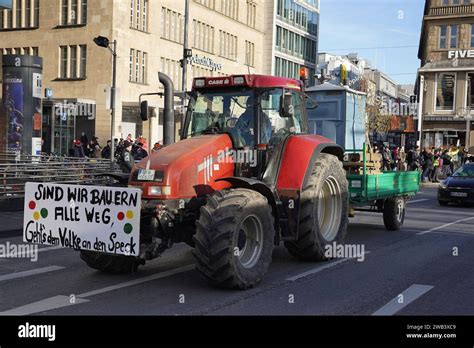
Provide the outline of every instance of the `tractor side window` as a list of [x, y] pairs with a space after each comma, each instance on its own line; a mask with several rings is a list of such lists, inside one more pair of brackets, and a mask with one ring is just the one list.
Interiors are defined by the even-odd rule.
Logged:
[[260, 98], [261, 112], [261, 139], [262, 143], [278, 144], [288, 133], [302, 133], [302, 104], [298, 93], [293, 92], [293, 103], [295, 110], [295, 115], [291, 118], [285, 118], [280, 116], [280, 101], [283, 93], [283, 89], [275, 89], [263, 93]]

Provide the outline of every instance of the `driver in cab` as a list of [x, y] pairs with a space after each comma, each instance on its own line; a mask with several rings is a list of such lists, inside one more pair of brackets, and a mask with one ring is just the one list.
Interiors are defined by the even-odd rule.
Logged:
[[[254, 120], [254, 97], [249, 97], [246, 102], [246, 110], [241, 115], [236, 123], [235, 128], [239, 130], [242, 138], [244, 139], [246, 145], [250, 146], [254, 145], [254, 131], [255, 127]], [[270, 141], [272, 134], [272, 125], [270, 119], [267, 114], [261, 111], [262, 118], [261, 131], [261, 143], [267, 143]]]

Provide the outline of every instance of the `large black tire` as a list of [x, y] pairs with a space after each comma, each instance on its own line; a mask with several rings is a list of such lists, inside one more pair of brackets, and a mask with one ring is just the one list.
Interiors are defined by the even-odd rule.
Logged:
[[117, 274], [132, 273], [136, 272], [138, 267], [140, 263], [138, 258], [130, 256], [120, 255], [115, 255], [90, 251], [81, 250], [80, 255], [81, 259], [85, 261], [88, 266], [92, 268], [106, 273]]
[[[349, 203], [348, 196], [348, 183], [346, 178], [346, 174], [338, 158], [330, 154], [320, 153], [317, 158], [308, 181], [304, 187], [301, 194], [299, 218], [299, 229], [297, 241], [286, 241], [285, 245], [291, 255], [299, 259], [306, 261], [319, 261], [327, 259], [325, 255], [325, 249], [326, 245], [336, 242], [338, 244], [343, 244], [347, 232]], [[322, 207], [326, 208], [326, 202], [331, 205], [336, 204], [336, 213], [331, 216], [336, 218], [329, 218], [327, 214], [328, 209], [322, 209]], [[328, 195], [331, 190], [334, 195]], [[326, 200], [323, 197], [332, 197]]]
[[449, 201], [446, 201], [438, 200], [439, 205], [442, 206], [447, 206], [449, 205]]
[[[201, 213], [197, 225], [197, 230], [194, 236], [195, 248], [193, 252], [196, 262], [196, 267], [203, 277], [211, 284], [218, 287], [244, 289], [252, 287], [259, 283], [267, 271], [271, 261], [275, 235], [274, 220], [271, 209], [266, 198], [259, 193], [251, 190], [239, 188], [215, 192], [208, 200], [205, 206], [201, 207]], [[253, 242], [258, 239], [258, 243]]]
[[406, 203], [405, 198], [401, 197], [395, 197], [393, 198], [389, 198], [385, 200], [384, 205], [383, 216], [384, 224], [387, 230], [392, 231], [396, 231], [400, 230], [403, 225], [405, 217]]

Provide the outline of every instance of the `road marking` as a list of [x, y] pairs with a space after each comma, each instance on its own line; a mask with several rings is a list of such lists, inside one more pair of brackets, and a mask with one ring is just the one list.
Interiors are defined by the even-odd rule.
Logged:
[[88, 302], [91, 301], [83, 298], [108, 292], [127, 287], [154, 280], [189, 271], [195, 269], [195, 264], [185, 266], [149, 276], [126, 282], [80, 294], [75, 296], [75, 302], [71, 303], [69, 296], [60, 295], [52, 297], [35, 302], [19, 307], [8, 310], [4, 312], [0, 312], [0, 316], [5, 315], [29, 315], [42, 312]]
[[50, 246], [52, 247], [48, 247], [38, 248], [38, 252], [53, 251], [53, 250], [64, 249], [69, 249], [71, 248], [66, 248], [62, 246]]
[[[286, 280], [292, 282], [305, 277], [316, 274], [322, 271], [330, 268], [342, 263], [352, 260], [356, 260], [358, 258], [344, 258], [337, 261], [329, 263], [319, 267], [310, 270], [294, 276], [287, 278]], [[369, 254], [371, 252], [369, 251], [364, 253], [366, 254], [365, 255]]]
[[467, 218], [459, 220], [449, 223], [433, 228], [432, 229], [417, 233], [417, 235], [422, 235], [436, 231], [453, 225], [463, 222], [474, 220], [474, 217], [469, 217], [471, 218]]
[[[390, 301], [388, 303], [372, 314], [374, 316], [390, 316], [396, 313], [429, 291], [434, 288], [433, 286], [423, 285], [414, 284]], [[402, 300], [402, 304], [398, 301]]]
[[58, 266], [48, 266], [50, 267], [39, 268], [26, 271], [18, 272], [4, 275], [0, 275], [0, 281], [4, 281], [13, 279], [22, 278], [39, 274], [51, 272], [63, 269], [66, 267]]
[[60, 295], [49, 298], [35, 302], [9, 310], [2, 312], [0, 312], [0, 316], [22, 316], [34, 314], [43, 312], [55, 309], [66, 307], [87, 302], [90, 300], [75, 298], [73, 303], [71, 303], [71, 298], [68, 296], [64, 296]]
[[429, 201], [429, 199], [420, 199], [416, 200], [411, 200], [406, 203], [408, 204], [417, 203], [427, 201]]
[[189, 265], [167, 271], [153, 275], [114, 285], [100, 289], [84, 293], [77, 295], [78, 297], [83, 298], [92, 296], [131, 286], [158, 279], [163, 278], [177, 274], [189, 271], [195, 269], [195, 264]]

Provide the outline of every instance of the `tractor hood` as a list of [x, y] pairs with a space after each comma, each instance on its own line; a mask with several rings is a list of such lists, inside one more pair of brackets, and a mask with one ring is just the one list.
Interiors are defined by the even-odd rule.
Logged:
[[[231, 138], [226, 134], [203, 135], [183, 140], [164, 147], [135, 165], [130, 176], [129, 186], [143, 187], [142, 198], [175, 199], [184, 199], [209, 194], [214, 190], [224, 188], [227, 184], [222, 182], [216, 183], [215, 180], [226, 177], [232, 177], [234, 173], [234, 163], [218, 163], [228, 161], [219, 161], [225, 151], [233, 148]], [[161, 187], [162, 194], [157, 194], [161, 190], [156, 187]]]

